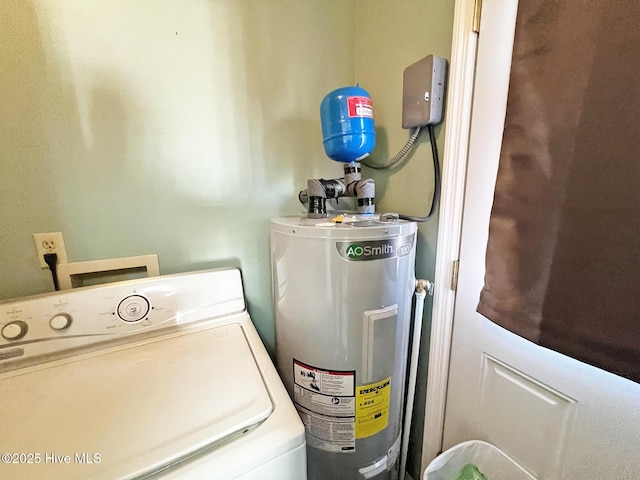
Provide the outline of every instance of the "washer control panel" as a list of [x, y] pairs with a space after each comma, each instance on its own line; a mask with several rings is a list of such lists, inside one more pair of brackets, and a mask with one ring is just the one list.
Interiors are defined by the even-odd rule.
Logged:
[[210, 318], [245, 311], [244, 294], [239, 270], [232, 268], [205, 271], [176, 275], [162, 276], [63, 291], [8, 301], [0, 303], [0, 368], [8, 363], [14, 363], [27, 358], [54, 353], [165, 328], [179, 326]]

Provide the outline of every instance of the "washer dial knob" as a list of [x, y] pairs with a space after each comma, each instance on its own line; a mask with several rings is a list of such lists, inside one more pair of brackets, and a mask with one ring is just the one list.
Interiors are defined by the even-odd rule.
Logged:
[[28, 327], [26, 323], [21, 321], [15, 321], [7, 324], [2, 328], [1, 333], [2, 337], [8, 340], [16, 340], [21, 338], [25, 336], [28, 330]]
[[51, 329], [58, 331], [63, 330], [67, 328], [71, 325], [72, 319], [70, 315], [66, 313], [59, 313], [51, 318], [49, 322]]
[[133, 323], [138, 322], [144, 319], [150, 310], [150, 303], [143, 295], [132, 295], [123, 299], [119, 304], [117, 308], [118, 316], [125, 322]]

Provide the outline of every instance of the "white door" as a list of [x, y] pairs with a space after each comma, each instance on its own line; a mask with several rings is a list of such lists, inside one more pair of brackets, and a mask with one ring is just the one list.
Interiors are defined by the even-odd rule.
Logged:
[[[481, 439], [497, 445], [539, 479], [640, 479], [640, 385], [533, 344], [497, 326], [475, 311], [483, 283], [486, 242], [504, 120], [517, 2], [513, 0], [484, 0], [478, 51], [460, 258], [443, 441], [443, 450], [465, 440]], [[584, 295], [597, 295], [597, 284], [592, 291]]]

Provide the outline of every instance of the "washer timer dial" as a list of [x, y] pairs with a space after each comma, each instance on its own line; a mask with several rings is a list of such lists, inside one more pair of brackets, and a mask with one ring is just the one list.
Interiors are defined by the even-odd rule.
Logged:
[[133, 323], [138, 322], [144, 319], [150, 310], [150, 304], [147, 298], [141, 295], [131, 295], [126, 297], [118, 304], [117, 311], [118, 316], [125, 322]]
[[51, 329], [58, 331], [63, 330], [67, 328], [71, 325], [72, 319], [70, 315], [66, 313], [58, 313], [50, 319], [49, 324]]
[[21, 338], [25, 336], [28, 330], [28, 327], [26, 323], [21, 321], [16, 321], [5, 324], [1, 331], [1, 336], [7, 340], [16, 340]]

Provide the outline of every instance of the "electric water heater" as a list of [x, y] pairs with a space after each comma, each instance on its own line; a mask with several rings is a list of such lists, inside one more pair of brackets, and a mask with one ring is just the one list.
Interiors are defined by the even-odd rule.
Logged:
[[383, 222], [374, 217], [343, 223], [301, 217], [280, 218], [271, 220], [271, 248], [278, 370], [306, 427], [309, 480], [397, 479], [400, 452], [403, 402], [412, 296], [415, 285], [414, 268], [417, 224], [405, 221]]

